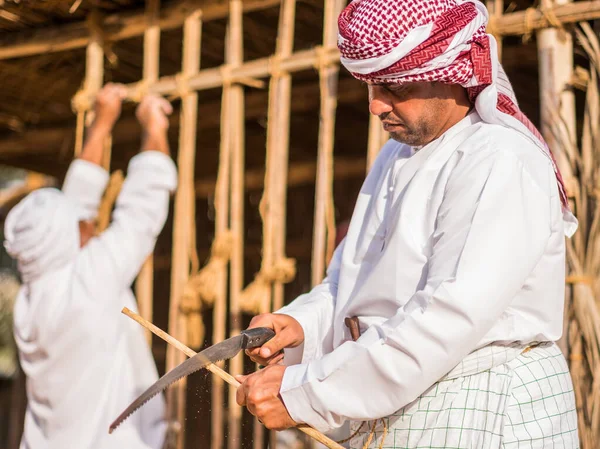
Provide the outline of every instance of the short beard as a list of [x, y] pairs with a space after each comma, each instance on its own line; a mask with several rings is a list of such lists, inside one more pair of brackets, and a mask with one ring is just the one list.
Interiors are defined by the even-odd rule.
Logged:
[[409, 146], [422, 146], [428, 144], [433, 140], [431, 137], [433, 133], [430, 124], [424, 120], [416, 124], [415, 128], [407, 128], [403, 133], [393, 132], [390, 133], [390, 137], [394, 140]]

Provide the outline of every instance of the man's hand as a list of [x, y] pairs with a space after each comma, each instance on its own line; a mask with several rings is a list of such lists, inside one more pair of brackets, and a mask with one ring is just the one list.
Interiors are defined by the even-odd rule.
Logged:
[[173, 111], [172, 105], [165, 99], [156, 95], [147, 95], [142, 100], [136, 111], [136, 115], [143, 129], [142, 136], [142, 151], [158, 151], [166, 154], [170, 154], [167, 132], [169, 127], [169, 122], [168, 117]]
[[254, 361], [262, 365], [273, 365], [279, 362], [283, 357], [282, 349], [296, 347], [304, 342], [304, 332], [301, 326], [297, 320], [288, 315], [280, 314], [264, 314], [253, 317], [248, 328], [265, 327], [274, 329], [276, 336], [259, 348], [250, 349], [246, 350], [246, 354]]
[[156, 95], [146, 95], [142, 100], [136, 111], [136, 115], [144, 131], [151, 134], [165, 132], [169, 129], [169, 125], [168, 117], [173, 111], [172, 105], [165, 99]]
[[297, 423], [292, 419], [279, 394], [283, 377], [286, 367], [281, 365], [272, 365], [247, 376], [236, 376], [236, 379], [243, 384], [238, 388], [236, 396], [237, 403], [241, 406], [246, 406], [250, 412], [260, 420], [268, 429], [281, 430], [297, 426]]
[[110, 132], [121, 113], [122, 102], [126, 95], [126, 88], [120, 84], [107, 83], [97, 94], [94, 106], [95, 119], [92, 126], [101, 128]]

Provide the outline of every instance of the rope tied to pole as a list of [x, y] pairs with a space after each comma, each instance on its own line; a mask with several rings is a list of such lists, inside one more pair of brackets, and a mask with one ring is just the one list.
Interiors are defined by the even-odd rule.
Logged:
[[262, 267], [255, 277], [254, 281], [245, 288], [240, 297], [240, 306], [243, 311], [249, 314], [255, 314], [265, 313], [270, 310], [270, 304], [268, 303], [270, 298], [269, 292], [274, 283], [289, 283], [296, 277], [296, 260], [291, 258], [281, 258], [274, 263], [271, 267]]
[[180, 304], [180, 311], [188, 318], [187, 335], [187, 339], [190, 346], [200, 347], [203, 343], [205, 332], [205, 327], [202, 318], [202, 312], [207, 308], [213, 306], [217, 298], [218, 292], [218, 284], [219, 278], [218, 274], [228, 262], [230, 258], [233, 245], [233, 237], [230, 231], [226, 231], [215, 237], [211, 249], [211, 254], [207, 263], [204, 267], [191, 276], [184, 288], [183, 295]]

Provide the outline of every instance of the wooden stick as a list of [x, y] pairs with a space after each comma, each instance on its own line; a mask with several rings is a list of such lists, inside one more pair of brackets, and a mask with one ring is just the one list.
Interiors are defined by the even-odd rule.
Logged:
[[389, 133], [385, 132], [382, 124], [379, 118], [372, 114], [370, 115], [368, 140], [367, 157], [367, 173], [371, 168], [379, 152], [385, 143], [389, 138]]
[[[335, 136], [335, 122], [337, 106], [337, 93], [339, 69], [339, 65], [323, 65], [319, 67], [320, 89], [321, 98], [317, 172], [315, 192], [315, 208], [313, 238], [312, 276], [312, 286], [316, 285], [321, 282], [324, 276], [326, 266], [331, 256], [335, 242], [335, 223], [333, 193], [333, 155]], [[337, 19], [345, 3], [338, 0], [325, 3], [323, 47], [333, 46], [337, 38]]]
[[[231, 115], [225, 119], [229, 124], [229, 142], [231, 146], [231, 233], [233, 240], [230, 263], [230, 301], [229, 305], [230, 335], [238, 335], [241, 330], [241, 313], [239, 301], [244, 281], [244, 191], [245, 149], [244, 89], [242, 85], [231, 84], [225, 87], [229, 90], [229, 104]], [[225, 61], [228, 67], [234, 68], [242, 64], [243, 58], [243, 8], [241, 0], [230, 0], [230, 10], [227, 34]], [[241, 449], [241, 425], [242, 411], [236, 404], [235, 390], [229, 390], [228, 449]], [[230, 371], [234, 376], [243, 373], [243, 353], [230, 360]]]
[[[121, 312], [126, 315], [153, 333], [173, 347], [177, 349], [189, 357], [194, 357], [197, 353], [176, 339], [153, 324], [144, 319], [134, 312], [125, 307]], [[344, 447], [307, 425], [301, 423], [297, 428], [319, 442], [331, 449], [342, 449]], [[206, 369], [237, 389], [241, 384], [231, 375], [213, 364], [206, 365]], [[235, 393], [236, 390], [232, 389]]]
[[[159, 77], [160, 45], [160, 29], [156, 23], [158, 19], [160, 7], [160, 0], [148, 0], [146, 4], [146, 12], [147, 28], [144, 34], [143, 75], [144, 82], [151, 83], [156, 82]], [[152, 320], [153, 312], [153, 285], [154, 281], [153, 266], [153, 255], [151, 254], [144, 263], [140, 271], [136, 280], [136, 296], [140, 312], [145, 319]], [[152, 346], [152, 338], [150, 333], [146, 331], [146, 337], [149, 345]]]
[[[281, 0], [277, 40], [274, 58], [275, 63], [271, 68], [271, 77], [269, 88], [266, 154], [266, 165], [261, 213], [263, 224], [263, 257], [260, 270], [271, 269], [276, 261], [285, 258], [286, 228], [286, 206], [291, 100], [291, 75], [278, 69], [277, 63], [280, 59], [289, 57], [293, 51], [295, 27], [296, 0]], [[263, 313], [283, 307], [284, 288], [282, 283], [276, 282], [272, 288], [266, 289], [262, 304]], [[264, 426], [255, 418], [254, 423], [254, 449], [261, 449], [264, 441]], [[270, 447], [276, 449], [277, 445], [276, 431], [271, 431], [270, 436]]]
[[[197, 128], [198, 96], [196, 92], [180, 92], [182, 98], [179, 140], [179, 159], [180, 183], [179, 188], [186, 203], [181, 206], [186, 209], [184, 225], [187, 229], [185, 241], [187, 251], [186, 255], [187, 265], [181, 269], [186, 270], [185, 283], [189, 280], [190, 269], [191, 251], [195, 251], [195, 240], [194, 234], [195, 200], [194, 187]], [[188, 77], [198, 73], [200, 66], [201, 36], [202, 26], [200, 10], [195, 10], [185, 21], [184, 26], [182, 70], [181, 77]], [[180, 449], [185, 445], [186, 400], [185, 391], [181, 391], [177, 405], [177, 420], [181, 426], [181, 437], [177, 439]], [[180, 323], [182, 335], [188, 335], [189, 318], [181, 317]], [[181, 279], [183, 283], [183, 275]]]
[[[487, 0], [486, 4], [490, 17], [490, 21], [496, 21], [502, 17], [504, 8], [504, 0]], [[502, 36], [498, 34], [494, 34], [497, 44], [498, 58], [501, 62], [502, 59]], [[494, 32], [494, 29], [490, 30]]]
[[[186, 334], [186, 318], [181, 312], [180, 306], [185, 287], [189, 279], [190, 261], [191, 223], [193, 219], [193, 212], [190, 207], [190, 195], [192, 195], [195, 163], [195, 110], [191, 99], [182, 110], [182, 129], [180, 135], [181, 140], [178, 155], [179, 183], [175, 198], [174, 212], [171, 293], [169, 311], [169, 329], [182, 340]], [[175, 444], [178, 449], [184, 448], [184, 431], [186, 393], [185, 388], [186, 382], [184, 379], [168, 392], [168, 416], [171, 421], [179, 424], [181, 429], [175, 436]], [[195, 25], [189, 22], [188, 31], [184, 36], [184, 60], [185, 70], [191, 73], [197, 71], [199, 62], [199, 25], [196, 17], [190, 20], [195, 20]], [[169, 348], [167, 352], [167, 369], [172, 369], [182, 362], [181, 354]], [[193, 127], [190, 131], [189, 126]]]

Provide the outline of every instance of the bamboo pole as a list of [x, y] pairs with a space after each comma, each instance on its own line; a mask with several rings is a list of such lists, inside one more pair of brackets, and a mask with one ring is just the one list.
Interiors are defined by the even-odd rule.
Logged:
[[[232, 241], [230, 268], [230, 301], [229, 305], [230, 335], [238, 335], [241, 331], [241, 313], [239, 302], [244, 280], [244, 177], [245, 164], [244, 159], [245, 128], [244, 111], [244, 87], [238, 84], [227, 84], [228, 102], [231, 113], [225, 120], [229, 123], [229, 142], [231, 146], [231, 221], [230, 225]], [[242, 65], [243, 55], [243, 8], [241, 0], [230, 0], [230, 10], [227, 36], [225, 61], [227, 65], [224, 74], [226, 80], [228, 68], [234, 68]], [[237, 406], [235, 390], [230, 389], [229, 394], [228, 427], [228, 449], [241, 449], [241, 409]], [[243, 373], [243, 361], [241, 353], [230, 360], [230, 371], [233, 376]]]
[[[82, 91], [84, 93], [74, 97], [73, 104], [77, 117], [76, 133], [74, 154], [77, 158], [82, 152], [84, 140], [84, 132], [86, 127], [94, 119], [90, 112], [92, 103], [91, 100], [101, 88], [103, 84], [104, 74], [104, 62], [103, 39], [101, 34], [99, 25], [100, 17], [97, 11], [93, 10], [87, 18], [87, 29], [89, 36], [89, 43], [86, 49], [86, 68]], [[106, 165], [106, 157], [103, 157], [103, 165]]]
[[[193, 210], [190, 206], [193, 196], [195, 161], [197, 99], [196, 95], [182, 89], [178, 92], [183, 96], [180, 136], [180, 147], [178, 153], [179, 185], [175, 196], [171, 288], [169, 315], [169, 329], [180, 338], [186, 335], [186, 320], [181, 311], [181, 303], [190, 272], [190, 251], [192, 236]], [[186, 77], [198, 71], [199, 67], [200, 40], [201, 26], [199, 11], [195, 11], [185, 20], [184, 31], [184, 47], [183, 72], [181, 76]], [[174, 433], [174, 446], [179, 449], [184, 448], [185, 436], [184, 426], [186, 397], [185, 393], [186, 381], [179, 382], [168, 393], [168, 414]], [[167, 369], [172, 369], [183, 361], [180, 353], [176, 352], [171, 349], [167, 351]]]
[[[327, 263], [330, 259], [335, 245], [335, 213], [333, 197], [333, 154], [335, 135], [335, 123], [337, 104], [339, 64], [325, 64], [319, 66], [320, 91], [321, 97], [317, 174], [315, 190], [315, 208], [313, 238], [312, 276], [312, 286], [316, 285], [322, 281]], [[323, 48], [335, 45], [337, 38], [337, 19], [346, 2], [338, 1], [325, 2]]]
[[[266, 159], [263, 197], [261, 201], [261, 214], [263, 222], [263, 250], [261, 270], [270, 270], [281, 259], [285, 259], [285, 222], [286, 216], [285, 207], [287, 184], [291, 98], [291, 75], [279, 69], [278, 64], [280, 59], [289, 57], [292, 53], [294, 44], [296, 0], [281, 0], [276, 47], [271, 66], [271, 76], [269, 88]], [[260, 312], [264, 313], [281, 308], [283, 304], [283, 284], [267, 282], [262, 290], [260, 301]], [[254, 449], [262, 449], [264, 442], [264, 426], [255, 418], [254, 423]], [[277, 443], [276, 434], [273, 430], [270, 434], [270, 447], [276, 449]]]
[[[157, 81], [159, 77], [160, 45], [160, 29], [157, 24], [160, 8], [160, 0], [147, 0], [146, 7], [147, 28], [144, 34], [143, 77], [143, 83], [153, 83]], [[153, 294], [154, 270], [153, 255], [151, 254], [144, 263], [138, 275], [135, 286], [138, 305], [141, 315], [151, 322], [153, 314]], [[152, 337], [150, 332], [146, 330], [146, 337], [149, 345], [152, 346]]]
[[[504, 8], [504, 0], [487, 0], [486, 4], [490, 17], [490, 21], [496, 21], [502, 17]], [[502, 36], [498, 34], [494, 34], [494, 38], [496, 39], [497, 43], [498, 59], [502, 62]]]
[[[129, 317], [153, 333], [173, 347], [189, 357], [194, 357], [197, 353], [183, 344], [175, 338], [133, 312], [127, 308], [123, 308], [122, 313]], [[343, 449], [343, 447], [311, 427], [302, 423], [297, 428], [317, 441], [323, 444], [330, 449]], [[214, 364], [208, 364], [205, 368], [212, 373], [216, 375], [233, 387], [231, 390], [235, 391], [241, 384], [232, 376], [228, 373], [224, 371]]]
[[369, 123], [368, 145], [367, 152], [367, 173], [368, 173], [381, 149], [389, 138], [389, 133], [385, 132], [382, 124], [379, 118], [371, 113]]
[[[541, 108], [541, 132], [556, 158], [560, 169], [567, 184], [571, 183], [574, 175], [568, 159], [566, 150], [557, 139], [553, 131], [554, 123], [553, 116], [558, 113], [565, 127], [571, 141], [576, 146], [576, 117], [574, 92], [568, 87], [573, 77], [574, 66], [573, 57], [573, 43], [571, 34], [562, 29], [554, 28], [549, 28], [538, 31], [537, 36]], [[563, 338], [559, 341], [559, 345], [567, 357], [568, 355], [568, 314], [565, 314]], [[543, 0], [541, 7], [549, 10], [555, 5], [564, 5], [570, 0], [555, 0], [554, 4], [549, 0]], [[565, 305], [569, 303], [567, 294]]]

